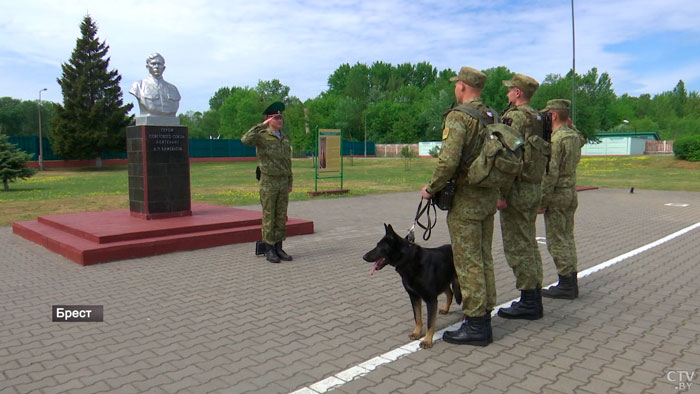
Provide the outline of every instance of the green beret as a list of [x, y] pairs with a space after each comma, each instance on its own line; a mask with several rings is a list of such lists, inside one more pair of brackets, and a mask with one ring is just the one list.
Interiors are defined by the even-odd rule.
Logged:
[[281, 114], [285, 109], [285, 107], [283, 103], [278, 101], [273, 103], [266, 108], [263, 113], [264, 115], [268, 115]]
[[449, 79], [453, 82], [461, 81], [472, 87], [476, 88], [483, 89], [487, 76], [480, 71], [471, 67], [464, 66], [463, 68], [462, 66], [458, 75]]
[[549, 100], [546, 105], [546, 107], [540, 112], [544, 112], [552, 110], [569, 110], [570, 108], [570, 100], [562, 99], [552, 99], [554, 100]]
[[509, 88], [514, 87], [520, 89], [524, 94], [528, 96], [532, 96], [538, 88], [539, 84], [534, 78], [521, 74], [515, 74], [511, 80], [506, 80], [502, 81], [503, 85]]

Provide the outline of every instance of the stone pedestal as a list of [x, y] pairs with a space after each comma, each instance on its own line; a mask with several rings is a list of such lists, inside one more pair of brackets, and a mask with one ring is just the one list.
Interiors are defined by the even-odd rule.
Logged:
[[192, 215], [191, 209], [188, 130], [187, 126], [169, 126], [140, 125], [126, 127], [128, 167], [130, 212], [132, 216], [147, 219], [156, 219], [187, 216]]

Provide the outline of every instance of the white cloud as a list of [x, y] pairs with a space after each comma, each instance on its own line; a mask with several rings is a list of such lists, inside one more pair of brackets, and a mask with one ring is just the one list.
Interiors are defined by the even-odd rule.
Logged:
[[[208, 99], [220, 86], [253, 86], [260, 80], [277, 78], [292, 88], [291, 93], [303, 99], [315, 96], [325, 89], [328, 76], [342, 63], [385, 61], [395, 63], [427, 61], [439, 69], [471, 65], [482, 69], [503, 65], [541, 80], [549, 73], [565, 74], [571, 67], [571, 2], [549, 1], [498, 1], [489, 3], [473, 1], [405, 1], [283, 0], [254, 2], [241, 0], [177, 1], [89, 1], [81, 0], [12, 2], [3, 0], [3, 12], [0, 16], [0, 76], [0, 94], [32, 100], [40, 87], [50, 87], [43, 97], [53, 101], [62, 100], [55, 79], [60, 76], [60, 64], [68, 59], [74, 47], [82, 18], [88, 11], [98, 25], [98, 36], [110, 46], [111, 66], [121, 71], [126, 102], [136, 103], [126, 92], [131, 83], [145, 76], [144, 60], [154, 50], [164, 54], [168, 68], [164, 77], [179, 87], [183, 96], [180, 110], [205, 110], [208, 105]], [[679, 31], [697, 35], [699, 29], [700, 3], [675, 0], [661, 2], [649, 0], [596, 1], [576, 2], [576, 49], [577, 71], [584, 72], [592, 67], [610, 73], [618, 93], [629, 92], [636, 95], [647, 88], [651, 94], [671, 89], [679, 79], [698, 82], [697, 68], [667, 66], [644, 73], [630, 66], [641, 61], [634, 53], [622, 53], [625, 42], [665, 31]], [[608, 48], [617, 43], [618, 54]], [[700, 90], [697, 85], [688, 84], [690, 90]]]

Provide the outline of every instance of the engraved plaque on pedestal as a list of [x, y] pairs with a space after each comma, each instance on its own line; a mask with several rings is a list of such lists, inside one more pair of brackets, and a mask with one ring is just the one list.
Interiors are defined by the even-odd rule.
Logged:
[[156, 219], [191, 215], [190, 177], [189, 164], [189, 151], [188, 128], [184, 126], [160, 126], [141, 125], [127, 127], [127, 146], [130, 212], [132, 216], [140, 217], [146, 219]]

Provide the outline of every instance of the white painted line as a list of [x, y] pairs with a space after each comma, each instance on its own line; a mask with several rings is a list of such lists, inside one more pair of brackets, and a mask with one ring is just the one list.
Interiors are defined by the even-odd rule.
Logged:
[[662, 244], [680, 236], [697, 228], [700, 227], [700, 222], [699, 222], [691, 226], [685, 228], [658, 240], [631, 251], [619, 256], [578, 273], [578, 278], [583, 278], [593, 273], [611, 266], [630, 257], [632, 257]]
[[[387, 364], [409, 354], [411, 354], [420, 350], [419, 339], [376, 357], [313, 384], [295, 391], [289, 394], [311, 394], [324, 393], [330, 389], [338, 387], [352, 380], [365, 375], [383, 364]], [[588, 276], [593, 273], [610, 267], [626, 259], [637, 255], [696, 229], [700, 227], [700, 222], [692, 225], [660, 239], [587, 269], [578, 273], [578, 278], [582, 278]], [[454, 330], [460, 327], [462, 322], [458, 322], [435, 333], [433, 341], [435, 343], [441, 340], [444, 332]], [[509, 307], [511, 303], [518, 300], [518, 297], [495, 307], [492, 312], [492, 316], [496, 316], [497, 310], [503, 307]], [[550, 287], [558, 283], [555, 282], [546, 287]]]
[[335, 375], [338, 378], [347, 382], [352, 380], [359, 376], [363, 375], [369, 372], [369, 371], [361, 367], [357, 366], [350, 368]]
[[685, 203], [666, 203], [665, 206], [680, 207], [686, 207], [690, 205], [686, 203]]
[[536, 240], [538, 244], [542, 244], [546, 245], [546, 237], [536, 237]]
[[378, 356], [374, 358], [359, 364], [360, 367], [367, 370], [368, 372], [373, 370], [377, 367], [386, 363], [390, 362], [391, 361], [387, 359], [380, 356]]
[[334, 376], [331, 376], [314, 384], [309, 387], [314, 392], [320, 393], [324, 393], [329, 390], [333, 388], [341, 385], [347, 382]]
[[382, 355], [382, 357], [387, 359], [391, 361], [394, 361], [408, 354], [409, 354], [413, 353], [413, 351], [405, 349], [401, 347], [393, 350]]

